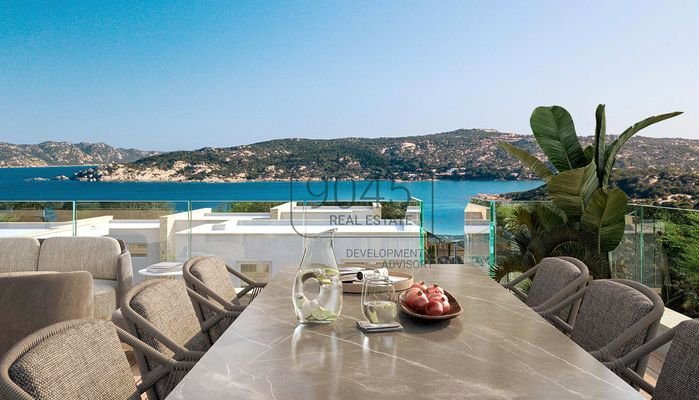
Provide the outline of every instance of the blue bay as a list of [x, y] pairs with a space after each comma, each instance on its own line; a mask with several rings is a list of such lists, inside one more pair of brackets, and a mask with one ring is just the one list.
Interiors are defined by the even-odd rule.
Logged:
[[77, 171], [86, 167], [41, 167], [37, 168], [0, 168], [0, 201], [183, 201], [177, 204], [178, 210], [186, 209], [186, 201], [195, 201], [194, 207], [208, 207], [223, 201], [340, 201], [375, 201], [378, 196], [382, 200], [404, 201], [409, 195], [424, 201], [424, 228], [433, 233], [448, 235], [463, 235], [463, 211], [472, 196], [479, 194], [493, 194], [527, 190], [540, 186], [542, 181], [429, 181], [407, 182], [374, 181], [302, 182], [252, 182], [230, 183], [172, 182], [94, 182], [43, 180], [31, 180], [35, 178], [52, 178], [60, 175], [71, 176]]

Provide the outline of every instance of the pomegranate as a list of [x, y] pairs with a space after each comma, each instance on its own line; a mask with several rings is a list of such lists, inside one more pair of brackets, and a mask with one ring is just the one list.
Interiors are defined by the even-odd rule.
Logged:
[[440, 301], [443, 307], [443, 313], [442, 315], [446, 314], [450, 314], [451, 308], [448, 298], [444, 295], [440, 295], [432, 294], [429, 298], [430, 302], [433, 299]]
[[441, 301], [442, 296], [447, 302], [448, 300], [444, 294], [437, 292], [432, 292], [428, 294], [426, 294], [428, 298], [428, 299], [437, 298], [441, 299], [439, 300]]
[[412, 288], [407, 291], [407, 292], [405, 296], [405, 300], [408, 307], [413, 308], [414, 301], [416, 297], [422, 296], [424, 294], [420, 289], [416, 288]]
[[421, 295], [417, 296], [414, 300], [412, 308], [416, 311], [421, 313], [425, 311], [425, 307], [428, 305], [429, 301], [426, 295], [420, 291]]
[[434, 299], [429, 300], [427, 305], [425, 309], [426, 314], [430, 315], [431, 316], [438, 316], [442, 315], [444, 311], [442, 302], [436, 298], [432, 298]]
[[426, 289], [426, 292], [428, 295], [432, 293], [437, 293], [444, 294], [444, 290], [437, 284], [435, 282], [432, 286]]

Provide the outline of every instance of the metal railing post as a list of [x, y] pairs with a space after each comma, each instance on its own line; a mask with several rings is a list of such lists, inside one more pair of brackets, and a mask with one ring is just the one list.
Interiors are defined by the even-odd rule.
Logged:
[[188, 240], [187, 257], [188, 259], [192, 257], [192, 201], [188, 199], [187, 203], [188, 213], [188, 234], [187, 236]]
[[639, 249], [640, 279], [640, 283], [644, 284], [644, 263], [645, 259], [644, 255], [645, 243], [644, 245], [645, 240], [644, 221], [644, 208], [642, 205], [639, 209], [640, 226]]
[[77, 203], [76, 201], [72, 201], [72, 236], [77, 236]]
[[490, 203], [490, 213], [489, 236], [489, 273], [491, 277], [494, 277], [495, 271], [495, 261], [496, 231], [496, 209], [495, 202], [491, 200]]
[[424, 220], [423, 221], [424, 206], [422, 200], [418, 199], [418, 201], [420, 208], [420, 217], [419, 219], [420, 223], [420, 227], [419, 231], [420, 239], [420, 265], [425, 265], [425, 253]]

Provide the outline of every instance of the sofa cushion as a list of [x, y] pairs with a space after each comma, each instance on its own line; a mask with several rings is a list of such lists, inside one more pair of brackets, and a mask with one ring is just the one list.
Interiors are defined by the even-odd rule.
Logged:
[[93, 318], [93, 281], [89, 273], [84, 271], [65, 273], [31, 271], [26, 272], [0, 273], [0, 356], [21, 339], [40, 329], [58, 322], [75, 319]]
[[22, 237], [10, 237], [6, 238], [0, 238], [0, 273], [6, 272], [37, 271], [39, 257], [40, 245], [38, 240], [34, 238]]
[[90, 272], [94, 279], [102, 279], [117, 280], [117, 261], [122, 251], [118, 241], [108, 237], [55, 237], [46, 239], [42, 244], [38, 264], [38, 271], [55, 271], [64, 272], [84, 270]]
[[118, 307], [117, 300], [117, 281], [108, 280], [94, 279], [93, 284], [94, 310], [94, 318], [98, 319], [109, 320], [112, 314]]

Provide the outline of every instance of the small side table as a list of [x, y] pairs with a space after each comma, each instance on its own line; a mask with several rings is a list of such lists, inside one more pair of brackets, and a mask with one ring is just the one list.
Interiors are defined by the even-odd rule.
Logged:
[[[183, 276], [182, 268], [184, 263], [180, 262], [161, 262], [149, 266], [138, 271], [139, 275], [143, 276], [147, 278], [156, 278], [177, 279]], [[155, 272], [149, 269], [154, 267], [168, 267], [173, 269], [171, 270], [163, 272]]]

